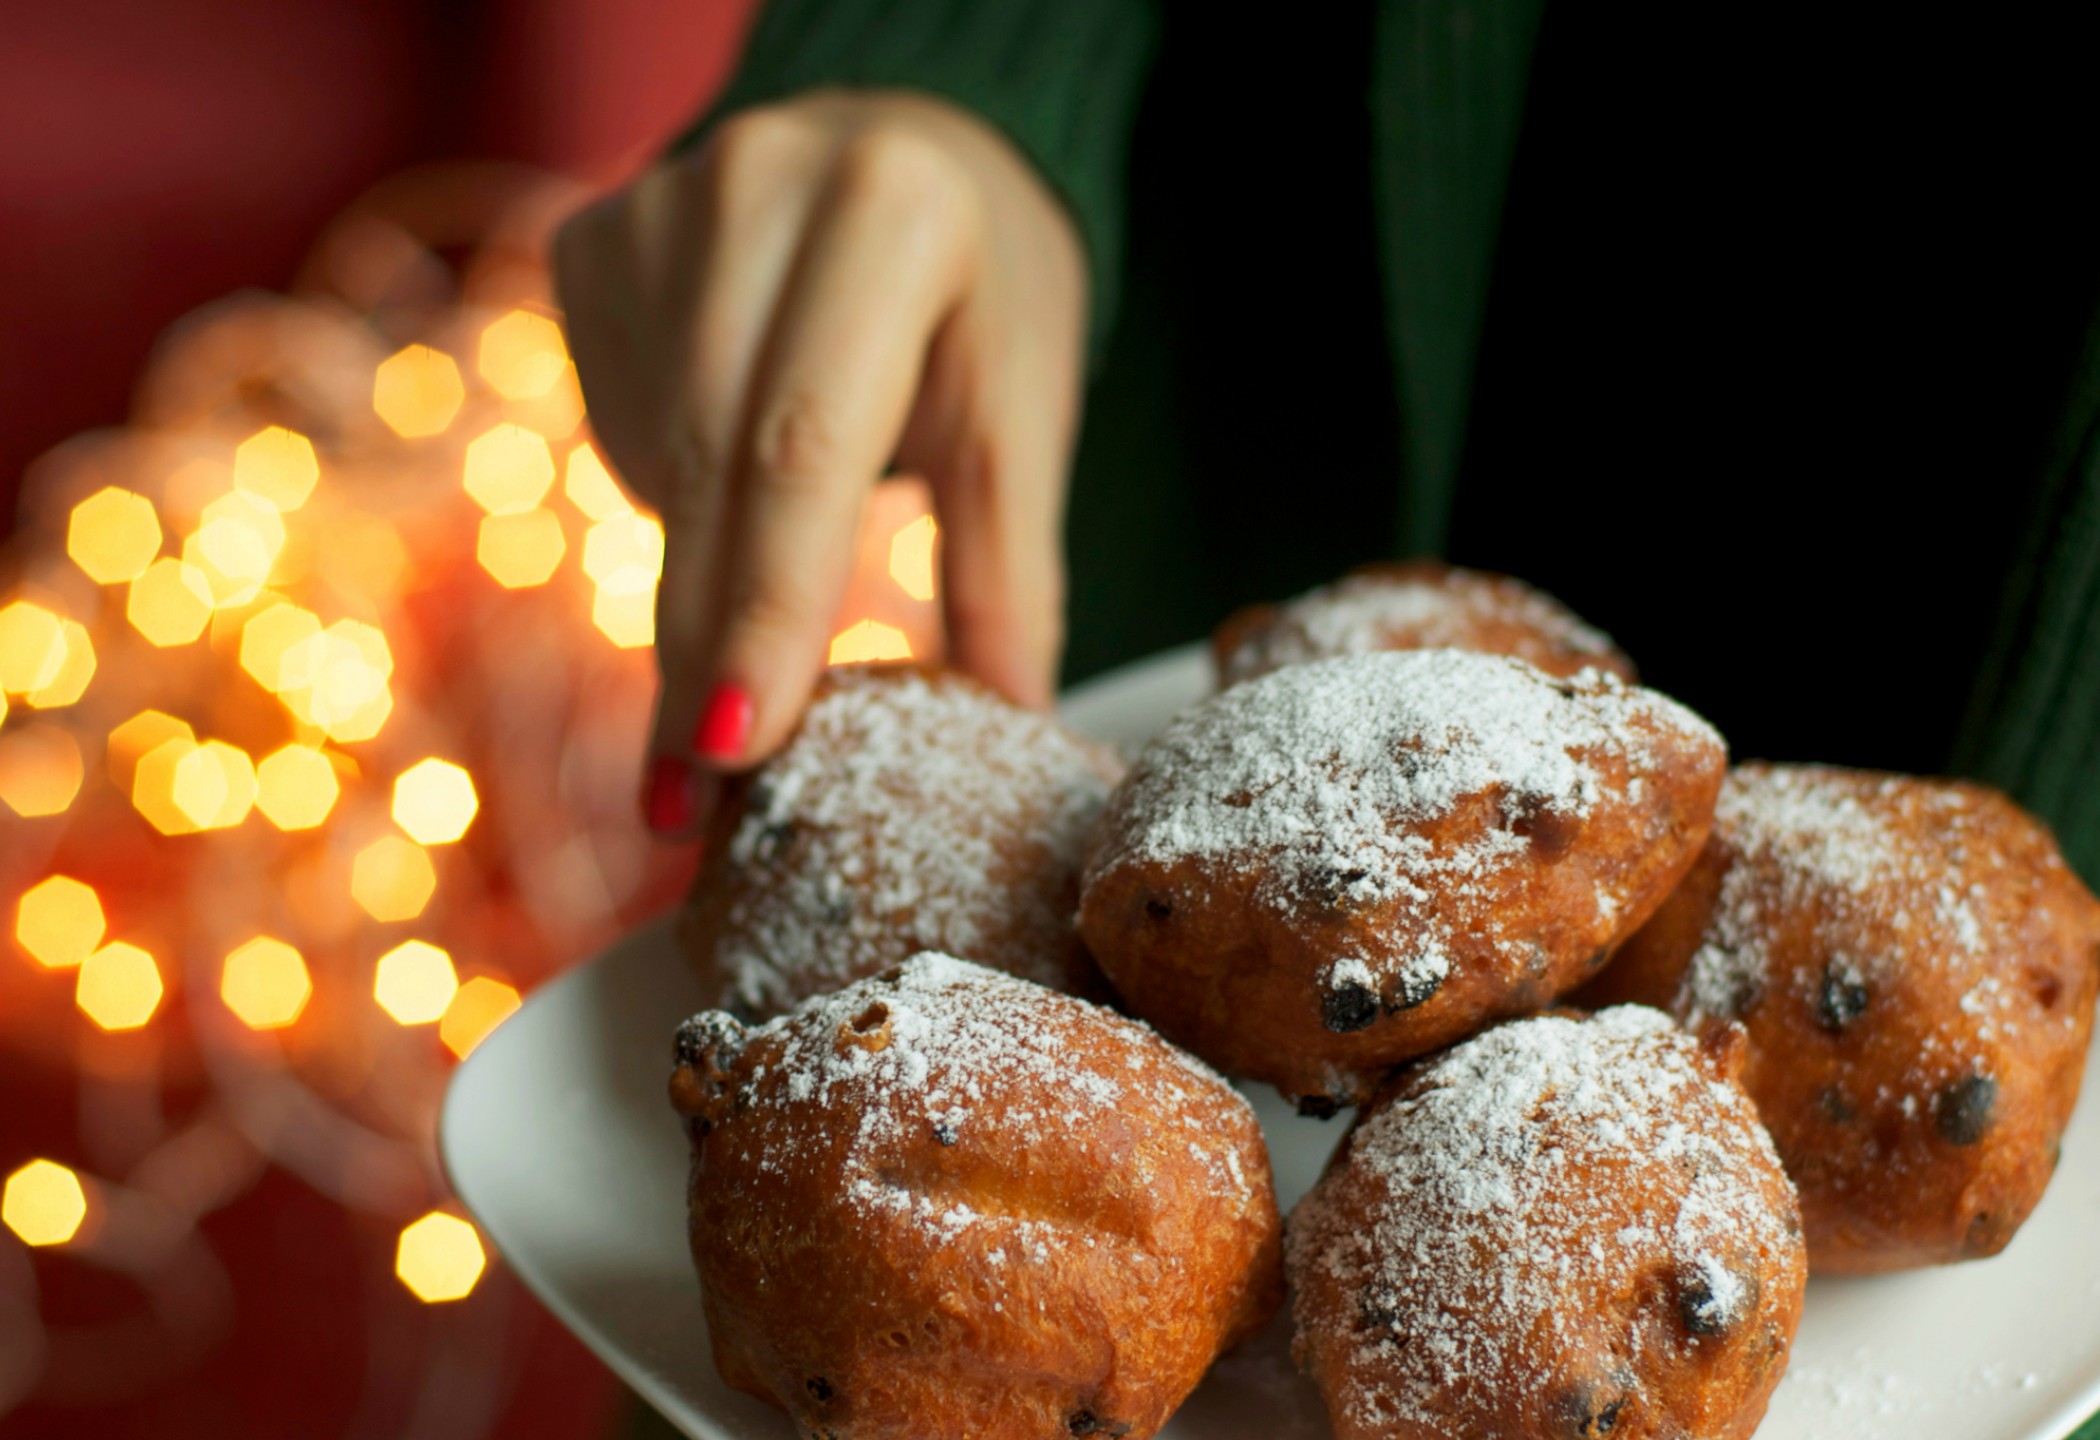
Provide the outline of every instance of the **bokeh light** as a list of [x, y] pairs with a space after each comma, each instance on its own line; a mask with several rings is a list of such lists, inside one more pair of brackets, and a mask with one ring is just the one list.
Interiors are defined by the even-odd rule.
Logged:
[[320, 470], [314, 449], [308, 437], [280, 426], [269, 426], [243, 441], [234, 452], [233, 485], [279, 512], [291, 512], [304, 505], [317, 484]]
[[227, 1007], [250, 1028], [262, 1030], [288, 1026], [298, 1018], [312, 994], [312, 984], [305, 962], [296, 947], [272, 937], [263, 936], [250, 940], [226, 956], [222, 970], [220, 994]]
[[106, 929], [106, 919], [96, 892], [85, 882], [63, 875], [51, 875], [24, 893], [18, 905], [15, 931], [17, 940], [27, 952], [46, 968], [68, 968], [80, 964], [100, 945]]
[[193, 566], [172, 556], [155, 560], [130, 586], [126, 613], [133, 626], [154, 645], [164, 647], [187, 644], [201, 635], [215, 605], [214, 593], [207, 577]]
[[74, 1171], [51, 1160], [39, 1158], [10, 1173], [0, 1194], [0, 1221], [25, 1244], [38, 1247], [61, 1244], [73, 1238], [87, 1215], [87, 1201], [83, 1186]]
[[545, 438], [521, 425], [499, 423], [467, 446], [464, 462], [464, 485], [469, 495], [489, 514], [519, 513], [538, 507], [555, 479], [555, 466]]
[[401, 1025], [426, 1024], [440, 1020], [453, 1000], [459, 987], [451, 958], [445, 950], [421, 940], [411, 940], [398, 945], [381, 957], [375, 970], [374, 995], [380, 1007]]
[[922, 516], [901, 528], [892, 537], [889, 554], [889, 573], [896, 584], [915, 600], [929, 601], [936, 597], [934, 560], [937, 525], [932, 515]]
[[361, 849], [352, 862], [351, 896], [373, 919], [390, 922], [412, 919], [423, 913], [436, 887], [435, 870], [426, 851], [419, 845], [397, 836], [384, 836]]
[[652, 590], [661, 576], [665, 541], [661, 525], [651, 517], [629, 512], [595, 523], [585, 535], [583, 570], [604, 591], [625, 594]]
[[429, 1304], [463, 1299], [472, 1292], [487, 1262], [475, 1228], [466, 1220], [435, 1210], [402, 1229], [397, 1247], [396, 1274], [419, 1299]]
[[491, 976], [476, 976], [462, 983], [440, 1020], [440, 1036], [444, 1044], [462, 1060], [505, 1020], [520, 1007], [521, 999], [515, 988]]
[[594, 625], [618, 648], [638, 648], [654, 644], [655, 594], [649, 590], [618, 592], [600, 589], [594, 597], [592, 615]]
[[426, 846], [457, 841], [472, 823], [480, 804], [470, 773], [458, 765], [434, 757], [423, 760], [396, 778], [392, 801], [392, 815], [396, 823], [417, 842]]
[[67, 552], [79, 568], [100, 584], [118, 584], [137, 578], [159, 553], [163, 533], [152, 503], [144, 496], [112, 485], [97, 492], [73, 507], [68, 524]]
[[140, 756], [135, 766], [131, 794], [134, 807], [156, 830], [165, 835], [190, 834], [200, 827], [174, 798], [177, 773], [183, 762], [200, 748], [184, 725], [182, 733], [174, 734]]
[[509, 400], [527, 400], [548, 394], [562, 379], [569, 362], [562, 331], [550, 318], [527, 311], [516, 309], [487, 326], [481, 335], [478, 362], [481, 374], [498, 393]]
[[205, 507], [198, 530], [184, 543], [182, 559], [203, 575], [218, 607], [242, 606], [257, 597], [287, 539], [283, 521], [276, 510], [248, 493], [238, 491], [215, 500]]
[[279, 696], [299, 719], [326, 731], [330, 737], [343, 742], [372, 738], [392, 706], [387, 682], [394, 665], [384, 633], [365, 622], [342, 620], [286, 648], [279, 664]]
[[112, 1031], [135, 1029], [148, 1023], [164, 995], [162, 979], [153, 957], [142, 948], [116, 941], [92, 953], [78, 968], [75, 996], [76, 1005], [101, 1028]]
[[383, 422], [404, 438], [420, 438], [439, 434], [448, 428], [464, 403], [465, 391], [459, 368], [451, 356], [423, 344], [411, 344], [388, 358], [375, 369], [372, 406]]
[[0, 733], [0, 799], [19, 816], [31, 818], [60, 814], [71, 804], [83, 781], [83, 762], [78, 743], [70, 733], [54, 724], [34, 723]]
[[262, 760], [256, 767], [256, 806], [279, 830], [292, 831], [312, 828], [324, 822], [340, 795], [340, 785], [333, 764], [323, 750], [295, 743], [285, 745]]
[[24, 698], [29, 705], [44, 708], [62, 707], [76, 703], [84, 693], [97, 668], [97, 660], [91, 636], [85, 626], [69, 618], [61, 618], [59, 624], [63, 653], [60, 665], [47, 683], [27, 693]]
[[570, 501], [592, 521], [604, 521], [632, 512], [632, 506], [591, 444], [585, 443], [575, 447], [567, 457], [564, 490]]
[[318, 617], [296, 604], [279, 601], [257, 611], [243, 625], [239, 652], [241, 666], [264, 688], [274, 693], [284, 689], [284, 658], [293, 647], [319, 634], [322, 628]]
[[906, 659], [911, 658], [913, 652], [908, 638], [903, 631], [873, 620], [862, 620], [832, 639], [828, 658], [831, 665], [844, 665]]
[[549, 509], [537, 508], [517, 513], [485, 515], [480, 523], [476, 551], [478, 563], [505, 588], [524, 588], [545, 583], [555, 571], [566, 551], [566, 540], [558, 517]]
[[242, 822], [256, 803], [258, 786], [253, 762], [242, 749], [215, 739], [193, 747], [176, 760], [169, 791], [175, 805], [196, 829], [226, 829]]
[[19, 600], [0, 608], [0, 691], [28, 694], [49, 685], [57, 676], [65, 660], [65, 636], [58, 616], [41, 606]]
[[138, 761], [143, 755], [172, 739], [194, 740], [193, 731], [187, 723], [158, 710], [146, 710], [135, 715], [110, 731], [105, 744], [105, 762], [109, 778], [122, 790], [130, 790]]

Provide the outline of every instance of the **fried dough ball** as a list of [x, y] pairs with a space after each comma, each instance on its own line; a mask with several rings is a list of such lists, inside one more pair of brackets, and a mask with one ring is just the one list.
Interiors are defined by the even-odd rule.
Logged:
[[1723, 1024], [1696, 1040], [1655, 1010], [1624, 1006], [1582, 1020], [1564, 1012], [1502, 1024], [1400, 1074], [1362, 1115], [1324, 1176], [1292, 1212], [1286, 1249], [1299, 1364], [1322, 1390], [1337, 1440], [1683, 1440], [1739, 1440], [1753, 1433], [1786, 1366], [1801, 1310], [1807, 1270], [1794, 1194], [1747, 1097], [1734, 1081], [1743, 1035]]
[[1727, 1017], [1747, 1027], [1750, 1049], [1744, 1079], [1801, 1194], [1812, 1266], [1819, 1272], [1870, 1273], [1991, 1255], [2002, 1249], [2042, 1196], [2079, 1090], [2100, 977], [2100, 905], [2064, 863], [2047, 829], [1998, 792], [1979, 785], [1819, 767], [1751, 764], [1732, 771], [1722, 789], [1713, 837], [1688, 879], [1582, 998], [1647, 1000], [1690, 1020]]
[[682, 1026], [670, 1094], [690, 1133], [689, 1236], [718, 1368], [726, 1383], [787, 1409], [801, 1434], [879, 1440], [947, 1436], [1024, 1440], [1067, 1435], [1152, 1436], [1224, 1349], [1262, 1327], [1281, 1302], [1280, 1229], [1265, 1146], [1252, 1108], [1217, 1076], [1142, 1026], [1101, 1007], [947, 956], [924, 955], [752, 1030], [716, 1010]]
[[783, 1013], [804, 998], [882, 971], [925, 949], [958, 953], [1054, 988], [1100, 996], [1102, 984], [1073, 927], [1079, 868], [1087, 835], [1123, 766], [1111, 748], [1079, 737], [1049, 716], [1017, 707], [974, 680], [953, 671], [859, 667], [833, 671], [823, 680], [799, 728], [779, 752], [723, 796], [681, 932], [688, 951], [720, 985], [717, 1002], [748, 1020]]
[[1229, 617], [1212, 635], [1212, 656], [1221, 689], [1288, 665], [1348, 654], [1424, 648], [1456, 648], [1518, 657], [1554, 675], [1574, 675], [1587, 668], [1605, 669], [1630, 682], [1636, 679], [1634, 663], [1603, 634], [1548, 595], [1514, 578], [1454, 567], [1432, 559], [1366, 565], [1290, 601], [1246, 607]]
[[1285, 668], [1223, 692], [1183, 715], [1146, 749], [1111, 798], [1087, 861], [1080, 933], [1130, 1009], [1226, 1072], [1270, 1081], [1314, 1114], [1362, 1099], [1385, 1068], [1468, 1035], [1494, 1019], [1537, 1010], [1585, 979], [1662, 901], [1703, 845], [1725, 760], [1721, 739], [1689, 709], [1599, 671], [1556, 679], [1519, 660], [1451, 649], [1357, 655]]

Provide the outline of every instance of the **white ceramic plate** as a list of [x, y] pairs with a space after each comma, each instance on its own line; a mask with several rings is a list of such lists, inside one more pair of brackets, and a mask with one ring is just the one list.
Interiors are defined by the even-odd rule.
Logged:
[[[660, 924], [536, 992], [454, 1075], [442, 1113], [441, 1150], [455, 1188], [514, 1272], [603, 1360], [679, 1428], [699, 1440], [788, 1440], [792, 1428], [781, 1413], [725, 1387], [715, 1373], [684, 1237], [685, 1141], [665, 1099], [673, 1027], [703, 1003], [700, 986]], [[2060, 1440], [2100, 1406], [2100, 1104], [2084, 1105], [2065, 1139], [2062, 1164], [2045, 1200], [2005, 1254], [1987, 1262], [1889, 1277], [1813, 1282], [1793, 1358], [1758, 1440]], [[1162, 1434], [1182, 1440], [1317, 1440], [1328, 1433], [1316, 1394], [1289, 1370], [1284, 1324], [1222, 1361]], [[1193, 646], [1118, 671], [1073, 691], [1063, 708], [1076, 726], [1117, 743], [1137, 744], [1208, 687], [1206, 660]], [[1287, 1208], [1311, 1183], [1343, 1125], [1297, 1118], [1264, 1086], [1248, 1087], [1269, 1139], [1281, 1203]]]

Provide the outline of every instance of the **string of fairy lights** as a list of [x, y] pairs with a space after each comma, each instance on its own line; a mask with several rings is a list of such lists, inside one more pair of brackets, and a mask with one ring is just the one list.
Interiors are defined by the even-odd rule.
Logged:
[[[323, 241], [338, 293], [234, 297], [178, 325], [152, 360], [131, 425], [62, 445], [27, 476], [19, 533], [0, 558], [0, 894], [20, 963], [0, 967], [0, 1045], [78, 1073], [84, 1104], [72, 1152], [0, 1156], [0, 1363], [0, 1412], [94, 1362], [96, 1343], [43, 1322], [28, 1273], [3, 1253], [14, 1242], [126, 1271], [147, 1290], [152, 1322], [196, 1344], [235, 1304], [194, 1225], [281, 1165], [347, 1208], [395, 1226], [394, 1275], [419, 1301], [456, 1302], [475, 1295], [490, 1259], [479, 1234], [449, 1203], [430, 1143], [445, 1076], [517, 1008], [530, 984], [593, 951], [677, 894], [685, 860], [646, 839], [633, 810], [653, 687], [649, 654], [663, 531], [628, 502], [588, 438], [582, 397], [537, 265], [539, 219], [490, 221], [482, 249], [436, 301], [428, 282], [439, 249], [407, 226], [362, 215]], [[830, 657], [839, 664], [937, 653], [935, 527], [920, 486], [881, 485], [867, 505], [860, 563]], [[172, 1121], [153, 1098], [180, 1079], [204, 1085], [205, 1103]]]

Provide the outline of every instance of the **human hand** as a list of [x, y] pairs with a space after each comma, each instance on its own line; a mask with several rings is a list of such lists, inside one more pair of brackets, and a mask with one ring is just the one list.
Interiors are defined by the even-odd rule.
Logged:
[[851, 565], [862, 499], [889, 464], [928, 479], [943, 530], [941, 591], [951, 659], [1018, 702], [1048, 704], [1063, 636], [1062, 512], [1082, 379], [1087, 277], [1082, 247], [1069, 218], [1024, 157], [986, 123], [940, 100], [894, 92], [820, 91], [730, 117], [693, 153], [670, 160], [568, 220], [554, 241], [555, 276], [596, 435], [615, 468], [666, 527], [656, 632], [661, 688], [643, 809], [652, 831], [689, 835], [706, 817], [720, 773], [755, 764], [786, 738], [819, 675]]

